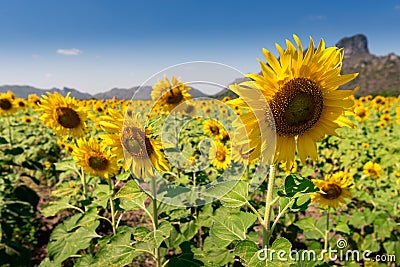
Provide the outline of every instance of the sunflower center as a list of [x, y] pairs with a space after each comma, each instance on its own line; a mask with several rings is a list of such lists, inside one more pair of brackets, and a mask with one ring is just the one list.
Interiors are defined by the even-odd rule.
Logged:
[[216, 159], [221, 162], [223, 162], [225, 160], [226, 156], [224, 152], [218, 151], [216, 153]]
[[275, 94], [270, 102], [270, 108], [271, 108], [275, 123], [275, 127], [278, 134], [282, 136], [295, 136], [304, 133], [317, 123], [323, 111], [323, 96], [321, 91], [316, 83], [306, 78], [295, 78], [284, 84], [284, 86]]
[[101, 155], [91, 155], [88, 160], [88, 164], [92, 169], [100, 171], [103, 171], [107, 169], [110, 163], [108, 159]]
[[378, 176], [378, 174], [376, 170], [374, 169], [368, 169], [368, 174], [371, 176]]
[[210, 130], [212, 134], [218, 135], [219, 133], [219, 128], [217, 126], [213, 125], [211, 127], [210, 125]]
[[360, 111], [356, 114], [361, 118], [364, 118], [366, 116], [366, 112], [364, 111]]
[[339, 186], [335, 184], [329, 184], [325, 186], [321, 189], [326, 193], [321, 196], [326, 199], [331, 200], [336, 199], [341, 196], [342, 192], [342, 188]]
[[0, 99], [0, 108], [7, 111], [8, 109], [9, 111], [12, 107], [12, 103], [7, 99]]
[[59, 124], [66, 128], [67, 128], [71, 129], [76, 128], [81, 124], [81, 120], [78, 113], [74, 110], [72, 108], [66, 107], [60, 107], [56, 108], [56, 119]]
[[168, 95], [166, 101], [169, 104], [176, 104], [181, 102], [183, 98], [182, 92], [178, 89], [171, 89], [168, 93]]
[[149, 139], [145, 136], [145, 132], [142, 130], [136, 127], [127, 127], [123, 129], [122, 138], [122, 142], [123, 146], [130, 155], [135, 157], [138, 158], [147, 158], [151, 156], [153, 154], [154, 150]]
[[186, 113], [190, 113], [194, 111], [194, 106], [192, 105], [188, 105], [185, 111]]

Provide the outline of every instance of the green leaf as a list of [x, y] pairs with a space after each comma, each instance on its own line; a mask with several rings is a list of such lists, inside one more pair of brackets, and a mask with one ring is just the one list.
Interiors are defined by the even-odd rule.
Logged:
[[310, 197], [307, 195], [304, 195], [297, 197], [294, 202], [292, 206], [291, 205], [291, 210], [294, 211], [304, 211], [308, 208], [311, 201]]
[[346, 234], [350, 234], [350, 229], [347, 224], [347, 223], [342, 222], [338, 222], [335, 228], [335, 230]]
[[[291, 245], [290, 241], [285, 238], [282, 237], [277, 239], [273, 242], [271, 249], [268, 249], [268, 253], [271, 254], [271, 258], [269, 254], [268, 256], [268, 267], [289, 266], [293, 263], [290, 258]], [[285, 261], [281, 261], [283, 260], [278, 257], [280, 257], [287, 260]], [[282, 252], [282, 255], [279, 255], [279, 252]], [[277, 253], [272, 253], [272, 251], [276, 252]]]
[[265, 266], [265, 262], [261, 261], [258, 256], [259, 249], [257, 245], [252, 241], [246, 240], [244, 240], [237, 243], [234, 250], [234, 254], [240, 258], [241, 259], [241, 263], [249, 267], [260, 267]]
[[103, 184], [98, 184], [93, 192], [94, 200], [93, 198], [92, 206], [98, 207], [99, 206], [105, 208], [103, 209], [107, 208], [110, 196], [111, 196], [112, 192], [109, 187], [109, 185]]
[[85, 227], [80, 227], [72, 231], [68, 231], [66, 226], [64, 223], [57, 226], [52, 232], [48, 246], [48, 251], [50, 260], [54, 261], [55, 265], [60, 265], [61, 263], [72, 255], [76, 254], [79, 250], [86, 249], [90, 244], [92, 239], [100, 236], [94, 231], [99, 226], [99, 222], [95, 220], [92, 224]]
[[372, 251], [373, 252], [378, 252], [380, 248], [380, 245], [378, 241], [374, 238], [372, 234], [366, 236], [365, 237], [361, 245], [361, 250], [365, 251], [368, 250]]
[[400, 266], [400, 241], [390, 241], [383, 243], [384, 249], [385, 247], [386, 253], [387, 255], [391, 255], [392, 258], [394, 256], [396, 261], [394, 262], [398, 265], [396, 266]]
[[323, 238], [324, 236], [323, 230], [320, 229], [326, 229], [322, 226], [324, 225], [319, 225], [325, 223], [325, 220], [319, 220], [317, 225], [317, 221], [313, 218], [309, 217], [310, 218], [305, 218], [297, 221], [297, 222], [293, 223], [298, 227], [303, 230], [304, 236], [308, 239], [316, 239]]
[[116, 179], [119, 181], [124, 181], [130, 178], [131, 177], [131, 173], [129, 172], [124, 172], [126, 173], [122, 173], [116, 176]]
[[0, 144], [8, 144], [8, 142], [4, 137], [0, 137]]
[[199, 260], [203, 262], [205, 266], [209, 267], [213, 267], [226, 266], [234, 260], [234, 254], [232, 253], [228, 250], [226, 248], [217, 246], [209, 237], [204, 240], [204, 244], [203, 249], [199, 248], [192, 248], [193, 253], [196, 254], [194, 258]]
[[153, 235], [155, 238], [155, 243], [156, 247], [159, 247], [163, 241], [170, 237], [171, 230], [172, 226], [169, 222], [165, 221], [158, 226], [154, 236], [154, 234], [152, 232], [147, 235], [151, 237], [149, 238], [154, 238]]
[[135, 199], [142, 197], [142, 196], [146, 194], [140, 189], [136, 181], [132, 180], [130, 180], [118, 191], [114, 198], [115, 199], [120, 198], [124, 198], [132, 200]]
[[41, 213], [46, 217], [54, 216], [58, 214], [59, 212], [68, 208], [72, 208], [70, 207], [73, 205], [69, 204], [69, 198], [60, 198], [55, 201], [51, 202], [50, 202], [44, 206], [41, 210]]
[[211, 238], [217, 246], [221, 247], [225, 247], [233, 241], [238, 240], [246, 240], [246, 235], [247, 229], [254, 224], [257, 218], [255, 214], [243, 212], [233, 213], [228, 213], [219, 209], [216, 214], [213, 218], [213, 224], [211, 228], [210, 233]]
[[319, 188], [314, 185], [314, 183], [307, 179], [295, 174], [289, 174], [285, 179], [285, 185], [284, 192], [280, 191], [277, 193], [281, 196], [293, 197], [300, 194], [305, 194], [309, 193], [318, 192]]
[[96, 254], [93, 260], [93, 263], [89, 266], [96, 267], [102, 267], [107, 266], [114, 267], [125, 266], [131, 264], [134, 258], [142, 253], [136, 251], [134, 247], [130, 245], [131, 239], [131, 232], [122, 232], [124, 233], [119, 233], [111, 239], [111, 242], [102, 247]]
[[137, 185], [136, 181], [132, 180], [128, 182], [117, 192], [117, 193], [114, 198], [115, 199], [116, 199], [120, 198], [120, 202], [119, 206], [126, 211], [142, 209], [147, 209], [145, 203], [147, 196], [144, 192], [140, 190], [139, 186]]
[[75, 170], [75, 161], [71, 159], [69, 160], [62, 161], [60, 162], [54, 163], [56, 171], [60, 171]]
[[15, 147], [11, 149], [5, 149], [4, 152], [5, 155], [19, 155], [23, 153], [24, 151], [24, 149], [20, 147]]
[[246, 204], [247, 203], [248, 193], [248, 184], [244, 181], [239, 181], [235, 187], [228, 193], [221, 198], [220, 201], [222, 202], [223, 206], [231, 208], [237, 208], [242, 206]]
[[196, 221], [192, 220], [186, 223], [182, 223], [179, 225], [180, 231], [183, 236], [185, 241], [188, 241], [192, 239], [196, 234], [198, 229], [198, 225]]
[[189, 242], [187, 242], [181, 245], [180, 246], [180, 250], [183, 252], [181, 254], [176, 256], [172, 257], [168, 263], [168, 267], [191, 267], [204, 266], [205, 264], [196, 257], [196, 259], [195, 259], [193, 250], [192, 249], [192, 247], [195, 251], [197, 249], [193, 247], [193, 244], [191, 247]]

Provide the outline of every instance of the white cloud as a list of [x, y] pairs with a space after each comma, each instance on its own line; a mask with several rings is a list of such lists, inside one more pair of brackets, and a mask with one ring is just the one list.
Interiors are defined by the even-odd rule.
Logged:
[[46, 73], [45, 76], [47, 78], [51, 78], [53, 75], [50, 73]]
[[82, 52], [81, 50], [74, 48], [70, 49], [58, 49], [57, 52], [58, 54], [70, 56], [71, 55], [75, 56], [81, 54]]

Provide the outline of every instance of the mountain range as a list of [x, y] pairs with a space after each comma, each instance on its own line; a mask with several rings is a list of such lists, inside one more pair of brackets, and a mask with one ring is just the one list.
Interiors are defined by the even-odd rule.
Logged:
[[[356, 93], [357, 96], [368, 95], [400, 95], [400, 56], [393, 53], [383, 56], [377, 56], [370, 53], [368, 47], [368, 41], [366, 35], [358, 34], [353, 36], [342, 38], [335, 46], [344, 49], [345, 57], [343, 61], [342, 73], [351, 73], [358, 72], [360, 76], [346, 85], [346, 89], [353, 88], [359, 85], [360, 89]], [[114, 88], [104, 92], [92, 95], [87, 93], [81, 92], [76, 89], [64, 87], [63, 89], [54, 88], [50, 89], [41, 89], [30, 86], [16, 85], [4, 85], [0, 87], [0, 92], [13, 91], [17, 97], [25, 98], [30, 94], [42, 95], [47, 91], [52, 93], [57, 92], [64, 95], [70, 92], [71, 96], [80, 99], [110, 99], [114, 98], [121, 99], [131, 99], [133, 95], [137, 92], [139, 86], [128, 88]], [[226, 96], [233, 98], [237, 97], [232, 91], [225, 89], [214, 95], [210, 96], [194, 88], [190, 92], [193, 98], [202, 97], [214, 97], [220, 99]], [[146, 100], [151, 99], [151, 86], [145, 86], [139, 90], [134, 99], [141, 99]], [[240, 77], [231, 83], [238, 83], [248, 78]]]

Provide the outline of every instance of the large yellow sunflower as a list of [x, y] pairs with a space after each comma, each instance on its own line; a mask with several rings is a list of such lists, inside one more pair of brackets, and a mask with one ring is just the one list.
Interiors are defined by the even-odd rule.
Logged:
[[315, 185], [321, 190], [321, 192], [313, 193], [311, 196], [311, 200], [316, 203], [323, 208], [327, 208], [331, 207], [336, 208], [341, 205], [346, 203], [346, 199], [351, 199], [351, 193], [349, 189], [352, 185], [352, 176], [346, 172], [341, 171], [339, 172], [325, 177], [325, 180], [316, 179], [312, 180]]
[[[265, 154], [267, 143], [260, 144], [260, 137], [263, 133], [267, 142], [274, 138], [270, 131], [276, 133], [276, 149], [273, 158], [274, 162], [288, 162], [287, 167], [291, 169], [297, 146], [298, 155], [303, 163], [309, 155], [314, 161], [317, 157], [317, 150], [316, 141], [320, 141], [326, 134], [336, 135], [335, 130], [342, 125], [354, 127], [350, 120], [342, 116], [346, 111], [351, 109], [354, 103], [350, 97], [355, 90], [336, 90], [342, 85], [354, 79], [359, 74], [351, 74], [341, 75], [343, 55], [343, 50], [336, 47], [326, 48], [323, 38], [316, 49], [312, 38], [308, 49], [304, 56], [302, 44], [298, 37], [294, 35], [297, 48], [288, 39], [286, 51], [277, 44], [276, 46], [279, 53], [279, 61], [269, 50], [263, 49], [263, 53], [267, 62], [260, 61], [261, 69], [261, 74], [246, 74], [253, 80], [231, 85], [230, 89], [239, 95], [240, 99], [231, 101], [231, 104], [249, 109], [248, 112], [240, 116], [249, 134], [250, 145], [257, 146], [263, 146], [261, 154]], [[264, 120], [265, 127], [261, 130], [257, 121]], [[265, 99], [268, 104], [261, 102], [260, 98]]]
[[152, 100], [156, 102], [155, 107], [160, 108], [165, 111], [169, 112], [179, 105], [187, 100], [191, 99], [191, 95], [187, 92], [192, 89], [186, 86], [186, 84], [181, 82], [173, 76], [171, 83], [167, 77], [165, 77], [165, 80], [159, 80], [157, 84], [153, 86], [153, 90], [151, 94]]
[[125, 121], [123, 116], [120, 112], [113, 110], [109, 110], [110, 114], [109, 116], [102, 116], [99, 124], [107, 134], [100, 135], [106, 145], [110, 146], [112, 152], [116, 154], [119, 160], [124, 160], [124, 165], [126, 170], [130, 169], [136, 177], [146, 180], [146, 177], [150, 177], [154, 176], [153, 167], [161, 171], [165, 171], [169, 170], [169, 165], [162, 151], [162, 145], [160, 140], [157, 140], [151, 136], [151, 129], [145, 129], [145, 124], [141, 117], [140, 113], [135, 113], [130, 116], [126, 116]]
[[7, 115], [9, 115], [17, 111], [15, 100], [15, 95], [11, 92], [10, 91], [6, 93], [0, 93], [0, 116]]
[[88, 140], [82, 139], [78, 139], [77, 145], [73, 151], [72, 154], [78, 165], [82, 167], [85, 172], [97, 176], [102, 176], [108, 179], [109, 178], [118, 173], [118, 165], [115, 156], [112, 155], [110, 151], [105, 151], [105, 145], [100, 145], [97, 139], [91, 138]]
[[41, 119], [46, 125], [48, 127], [53, 129], [55, 133], [61, 136], [67, 137], [71, 135], [74, 137], [82, 137], [85, 133], [87, 114], [85, 110], [79, 106], [75, 99], [70, 97], [69, 92], [65, 98], [60, 94], [56, 92], [55, 94], [48, 93], [48, 96], [43, 95], [43, 97], [38, 105], [40, 110], [42, 111]]

